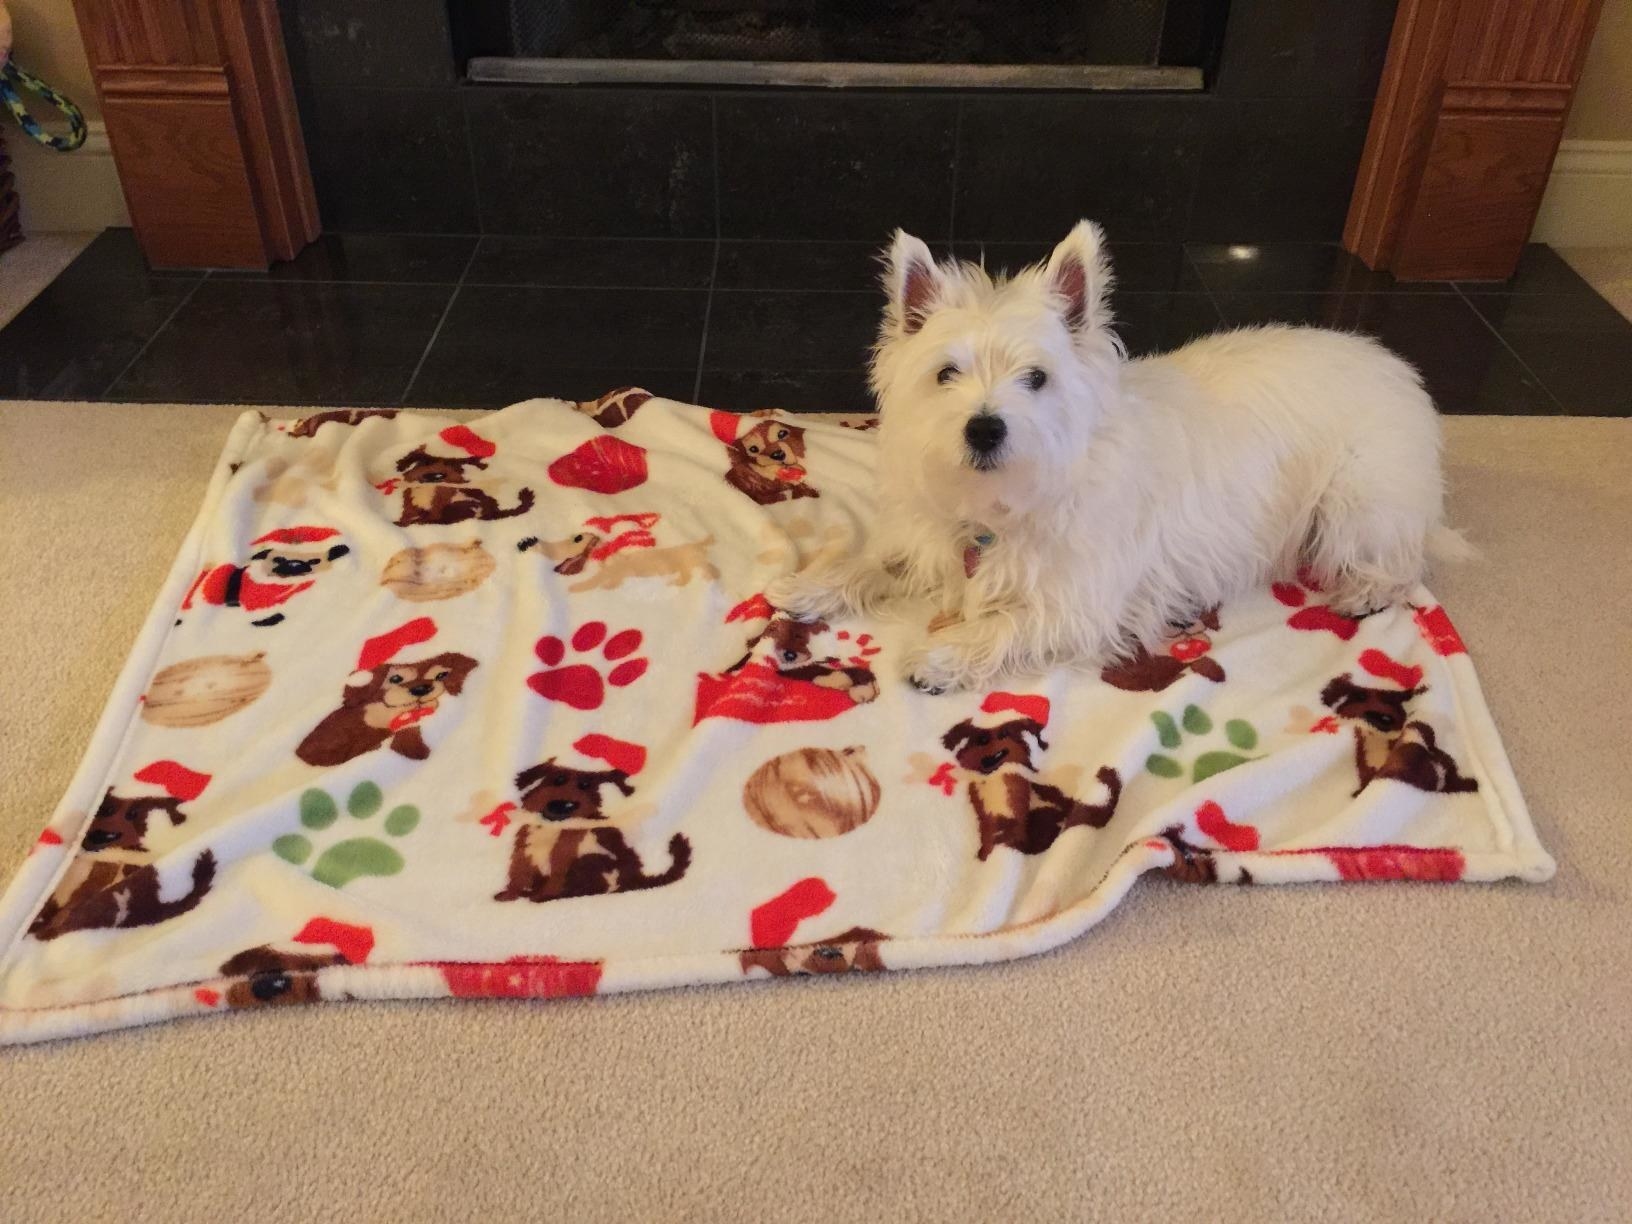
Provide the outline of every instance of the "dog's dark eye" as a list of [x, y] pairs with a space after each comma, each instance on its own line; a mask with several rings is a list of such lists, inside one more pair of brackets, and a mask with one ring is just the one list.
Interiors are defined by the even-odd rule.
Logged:
[[822, 946], [814, 949], [815, 956], [824, 960], [839, 960], [844, 958], [843, 948], [833, 946]]
[[947, 364], [938, 371], [936, 377], [938, 383], [942, 385], [948, 384], [960, 372], [956, 366], [952, 364]]
[[748, 453], [757, 455], [760, 451], [759, 445], [750, 445], [748, 448]]
[[393, 674], [388, 677], [388, 682], [391, 684], [399, 684], [403, 683], [403, 677], [399, 674]]
[[990, 743], [992, 738], [990, 734], [983, 732], [976, 737], [975, 741], [977, 745], [984, 746]]
[[578, 782], [579, 789], [585, 791], [592, 791], [597, 790], [599, 783], [592, 779], [580, 779]]
[[1048, 378], [1046, 371], [1035, 367], [1027, 370], [1023, 377], [1024, 384], [1032, 391], [1038, 391], [1046, 385]]
[[432, 681], [443, 681], [450, 673], [446, 670], [442, 670], [429, 677]]
[[565, 775], [559, 775], [552, 779], [552, 785], [559, 786], [567, 785], [569, 778]]

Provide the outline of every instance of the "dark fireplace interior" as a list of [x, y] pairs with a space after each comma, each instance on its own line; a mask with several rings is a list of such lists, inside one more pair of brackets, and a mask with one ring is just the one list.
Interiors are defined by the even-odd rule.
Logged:
[[453, 19], [468, 56], [587, 60], [939, 65], [1208, 66], [1221, 37], [1228, 0], [871, 0], [634, 0], [616, 5], [595, 0], [474, 0], [452, 6]]

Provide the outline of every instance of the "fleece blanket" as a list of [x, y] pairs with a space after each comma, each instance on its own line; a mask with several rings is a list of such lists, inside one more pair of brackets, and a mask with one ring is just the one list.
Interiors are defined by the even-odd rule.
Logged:
[[[278, 423], [250, 411], [235, 426], [201, 508], [64, 799], [0, 904], [0, 1042], [36, 1041], [177, 1017], [320, 1001], [441, 996], [547, 998], [696, 983], [974, 963], [1035, 953], [1086, 931], [1148, 870], [1194, 884], [1547, 879], [1554, 864], [1538, 842], [1460, 636], [1429, 592], [1359, 619], [1337, 615], [1307, 579], [1201, 612], [1161, 647], [1100, 671], [1012, 677], [993, 692], [923, 695], [899, 678], [898, 661], [930, 614], [909, 606], [880, 621], [793, 622], [763, 598], [772, 578], [858, 547], [867, 524], [875, 423], [722, 414], [624, 389], [589, 403], [531, 400], [465, 425], [430, 413], [343, 411]], [[978, 582], [981, 526], [971, 523], [963, 567]]]

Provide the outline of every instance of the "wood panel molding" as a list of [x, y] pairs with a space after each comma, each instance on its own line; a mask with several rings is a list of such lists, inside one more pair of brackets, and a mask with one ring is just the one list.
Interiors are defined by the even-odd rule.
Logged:
[[150, 262], [159, 267], [267, 267], [271, 261], [290, 258], [317, 236], [318, 216], [274, 0], [74, 0], [82, 36], [102, 101], [109, 137], [138, 240]]
[[1602, 0], [1401, 0], [1345, 229], [1344, 245], [1372, 268], [1390, 270], [1400, 279], [1502, 279], [1512, 274], [1533, 225]]

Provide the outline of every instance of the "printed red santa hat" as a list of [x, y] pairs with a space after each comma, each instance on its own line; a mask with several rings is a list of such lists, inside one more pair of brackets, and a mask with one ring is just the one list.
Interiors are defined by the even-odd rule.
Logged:
[[375, 938], [371, 928], [320, 917], [311, 920], [291, 938], [293, 942], [309, 945], [330, 946], [351, 965], [365, 964], [374, 946]]
[[399, 652], [408, 647], [429, 641], [437, 633], [437, 626], [430, 617], [420, 617], [405, 623], [386, 633], [367, 639], [359, 651], [356, 676], [365, 676], [375, 668], [391, 661]]
[[980, 708], [981, 715], [974, 720], [980, 726], [995, 726], [1012, 720], [1016, 716], [1034, 721], [1040, 726], [1046, 727], [1050, 712], [1050, 700], [1042, 695], [1018, 694], [999, 691], [990, 694], [984, 699]]
[[601, 734], [595, 733], [583, 736], [572, 744], [574, 750], [585, 756], [601, 761], [628, 776], [634, 776], [643, 769], [647, 756], [647, 750], [642, 746]]
[[1359, 664], [1370, 675], [1390, 682], [1405, 690], [1415, 690], [1423, 679], [1423, 668], [1418, 665], [1407, 665], [1397, 662], [1380, 650], [1371, 647], [1360, 655]]
[[440, 439], [449, 446], [463, 451], [477, 459], [485, 459], [494, 455], [497, 449], [495, 444], [477, 434], [466, 425], [455, 425], [442, 430], [439, 435]]
[[277, 529], [261, 536], [252, 541], [252, 545], [271, 544], [289, 545], [315, 543], [336, 537], [341, 533], [336, 529], [323, 527], [302, 525], [288, 528]]
[[158, 787], [169, 797], [185, 802], [197, 799], [203, 792], [211, 780], [212, 776], [191, 769], [173, 760], [166, 759], [150, 763], [134, 773], [133, 778], [137, 781]]
[[709, 413], [709, 422], [711, 430], [720, 441], [730, 445], [736, 441], [742, 418], [737, 414], [715, 410]]

